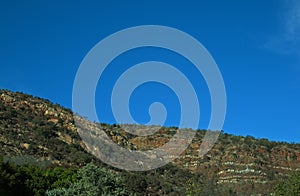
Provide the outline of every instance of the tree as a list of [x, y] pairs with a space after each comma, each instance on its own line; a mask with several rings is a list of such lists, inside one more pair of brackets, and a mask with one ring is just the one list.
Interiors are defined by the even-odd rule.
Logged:
[[72, 168], [67, 169], [67, 168], [60, 167], [56, 167], [53, 169], [51, 168], [47, 169], [44, 175], [46, 178], [50, 187], [54, 189], [55, 188], [68, 188], [70, 187], [72, 183], [76, 182], [77, 176], [77, 170]]
[[123, 183], [123, 180], [111, 171], [107, 169], [95, 166], [93, 163], [88, 164], [78, 171], [77, 175], [79, 179], [68, 188], [59, 188], [48, 191], [45, 193], [49, 196], [60, 195], [85, 195], [89, 196], [106, 195], [128, 195], [128, 191]]

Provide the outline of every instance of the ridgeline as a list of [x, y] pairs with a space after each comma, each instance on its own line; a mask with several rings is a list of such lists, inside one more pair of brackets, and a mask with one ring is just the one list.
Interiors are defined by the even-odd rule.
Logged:
[[[187, 194], [214, 195], [249, 195], [270, 194], [274, 192], [274, 186], [285, 179], [293, 172], [300, 170], [300, 144], [294, 144], [283, 142], [276, 142], [265, 139], [259, 139], [249, 136], [244, 137], [227, 134], [222, 132], [213, 148], [203, 157], [198, 157], [200, 145], [206, 130], [197, 130], [193, 141], [181, 156], [165, 166], [154, 170], [139, 172], [129, 172], [114, 168], [103, 163], [89, 152], [89, 149], [81, 139], [76, 128], [72, 111], [50, 101], [22, 93], [0, 90], [0, 154], [1, 158], [0, 193], [19, 194], [10, 189], [9, 180], [14, 174], [14, 179], [19, 178], [15, 173], [21, 167], [28, 167], [33, 165], [41, 169], [42, 174], [52, 168], [62, 168], [68, 170], [81, 171], [87, 164], [91, 163], [96, 167], [112, 173], [115, 178], [122, 177], [121, 185], [126, 191], [120, 191], [119, 195], [126, 195], [134, 193], [138, 195], [183, 195]], [[162, 127], [154, 134], [150, 136], [137, 136], [126, 133], [118, 124], [111, 125], [102, 123], [101, 126], [110, 138], [118, 145], [133, 150], [145, 150], [157, 148], [169, 141], [178, 130], [176, 127]], [[67, 183], [54, 186], [50, 183], [35, 189], [25, 183], [26, 179], [31, 178], [27, 176], [24, 181], [20, 180], [18, 186], [26, 186], [24, 195], [43, 195], [46, 191], [59, 188], [70, 189], [71, 185]], [[69, 180], [71, 184], [77, 180]], [[6, 168], [14, 168], [10, 170]], [[96, 124], [86, 121], [91, 124]]]

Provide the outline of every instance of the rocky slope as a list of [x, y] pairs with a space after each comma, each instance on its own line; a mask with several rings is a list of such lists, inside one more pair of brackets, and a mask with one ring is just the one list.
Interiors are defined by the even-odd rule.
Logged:
[[[21, 93], [16, 93], [5, 90], [0, 90], [0, 144], [1, 148], [0, 153], [6, 159], [22, 164], [36, 162], [40, 164], [53, 164], [67, 166], [80, 166], [92, 160], [97, 160], [94, 156], [89, 153], [93, 146], [86, 146], [79, 135], [74, 122], [74, 118], [71, 111], [49, 101]], [[288, 175], [290, 171], [300, 170], [300, 144], [292, 144], [281, 142], [271, 142], [266, 139], [256, 139], [250, 136], [245, 137], [229, 135], [225, 133], [221, 133], [219, 138], [211, 151], [203, 156], [199, 157], [199, 150], [205, 130], [198, 130], [195, 137], [192, 142], [182, 155], [173, 162], [177, 167], [186, 170], [194, 175], [201, 175], [212, 180], [216, 184], [221, 184], [232, 187], [232, 190], [238, 193], [266, 193], [271, 192], [274, 183]], [[135, 136], [126, 132], [118, 125], [111, 125], [101, 124], [101, 126], [112, 140], [119, 145], [132, 150], [140, 149], [144, 150], [153, 149], [161, 146], [168, 142], [178, 130], [176, 127], [168, 128], [162, 128], [154, 134], [150, 136]], [[83, 118], [78, 117], [90, 126], [98, 126], [100, 125], [89, 122]]]

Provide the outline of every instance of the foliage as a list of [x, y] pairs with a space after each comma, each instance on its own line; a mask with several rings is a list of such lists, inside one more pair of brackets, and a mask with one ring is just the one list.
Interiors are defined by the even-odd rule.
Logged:
[[203, 174], [198, 173], [195, 175], [186, 182], [185, 188], [185, 195], [190, 196], [201, 195], [210, 196], [221, 195], [226, 196], [226, 195], [230, 196], [235, 195], [237, 194], [232, 190], [230, 186], [226, 186], [219, 184], [217, 184], [217, 180], [216, 176], [210, 177]]
[[78, 171], [78, 181], [72, 184], [68, 189], [64, 188], [60, 188], [48, 191], [47, 190], [47, 195], [51, 196], [56, 195], [86, 195], [91, 196], [96, 195], [94, 196], [101, 195], [128, 195], [128, 192], [125, 187], [122, 180], [119, 176], [104, 168], [97, 167], [93, 164], [88, 164]]
[[[84, 195], [107, 194], [162, 195], [247, 195], [263, 193], [270, 194], [273, 190], [273, 185], [283, 178], [289, 170], [299, 168], [300, 150], [300, 145], [281, 142], [273, 142], [266, 139], [257, 139], [251, 136], [236, 136], [222, 132], [214, 146], [204, 157], [197, 157], [200, 145], [207, 130], [198, 130], [191, 144], [182, 156], [165, 166], [150, 171], [138, 172], [119, 171], [106, 165], [88, 153], [76, 129], [72, 111], [64, 108], [47, 100], [23, 94], [0, 90], [0, 154], [5, 155], [5, 161], [0, 161], [0, 195], [45, 195], [46, 190], [49, 195]], [[163, 127], [154, 134], [146, 138], [127, 133], [119, 124], [110, 125], [101, 123], [101, 127], [114, 142], [125, 148], [133, 150], [145, 150], [164, 145], [179, 130], [175, 127]], [[284, 191], [286, 187], [297, 190], [297, 182], [290, 185], [282, 183], [276, 187], [276, 191], [289, 192]], [[83, 166], [92, 161], [95, 165]], [[29, 157], [25, 161], [24, 157]]]
[[189, 179], [187, 182], [186, 187], [186, 194], [187, 196], [191, 196], [196, 195], [201, 193], [201, 188], [200, 183], [195, 182], [193, 179]]
[[88, 164], [79, 170], [72, 168], [55, 167], [53, 168], [42, 168], [36, 165], [25, 165], [19, 166], [8, 162], [4, 162], [1, 158], [0, 169], [0, 195], [45, 195], [46, 192], [49, 195], [128, 195], [129, 191], [124, 183], [124, 181], [121, 177], [110, 170], [92, 164]]
[[60, 167], [48, 168], [42, 168], [36, 165], [25, 165], [19, 166], [9, 162], [3, 162], [2, 158], [0, 165], [0, 195], [44, 195], [46, 190], [50, 188], [63, 187], [69, 187], [72, 182], [76, 179], [76, 169], [69, 169]]
[[275, 195], [283, 195], [296, 196], [300, 195], [300, 171], [295, 172], [291, 173], [287, 180], [279, 183], [275, 188], [274, 191], [275, 191]]
[[133, 192], [137, 194], [143, 194], [147, 188], [148, 187], [147, 178], [148, 180], [147, 176], [142, 174], [143, 173], [138, 173], [124, 172], [123, 177], [124, 178], [126, 183], [126, 187]]

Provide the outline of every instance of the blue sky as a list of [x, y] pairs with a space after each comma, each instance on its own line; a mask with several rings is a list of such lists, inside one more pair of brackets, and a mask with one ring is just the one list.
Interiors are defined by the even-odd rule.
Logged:
[[[0, 1], [0, 88], [27, 93], [45, 98], [69, 108], [72, 106], [72, 94], [73, 82], [78, 68], [81, 62], [90, 49], [102, 39], [122, 29], [139, 25], [163, 25], [173, 27], [192, 35], [206, 47], [216, 61], [222, 74], [226, 88], [227, 98], [227, 113], [223, 129], [226, 132], [238, 135], [252, 135], [256, 137], [275, 140], [299, 142], [300, 102], [300, 3], [296, 0], [257, 1], [240, 1], [236, 0], [228, 1], [108, 1]], [[141, 48], [121, 55], [112, 62], [101, 77], [98, 83], [95, 102], [100, 120], [109, 123], [115, 122], [109, 107], [111, 89], [118, 75], [127, 67], [141, 61], [158, 60], [174, 64], [188, 64], [185, 60], [169, 51], [156, 48]], [[168, 110], [166, 125], [177, 125], [180, 117], [180, 107], [174, 93], [168, 87], [155, 83], [149, 83], [139, 87], [132, 95], [130, 105], [131, 113], [138, 122], [143, 123], [148, 121], [148, 105], [154, 101], [162, 101]], [[206, 128], [210, 115], [210, 97], [205, 83], [200, 75], [195, 75], [192, 65], [184, 71], [195, 85], [201, 107], [201, 117], [200, 128]]]

